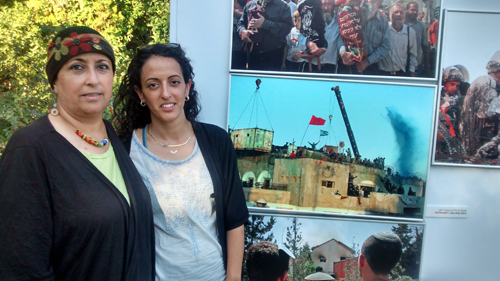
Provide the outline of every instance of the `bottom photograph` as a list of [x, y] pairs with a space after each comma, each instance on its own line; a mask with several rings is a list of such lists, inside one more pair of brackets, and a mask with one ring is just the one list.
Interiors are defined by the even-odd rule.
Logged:
[[338, 280], [345, 281], [380, 280], [408, 281], [419, 280], [420, 266], [424, 225], [417, 223], [408, 224], [398, 223], [315, 218], [270, 216], [266, 215], [251, 215], [248, 222], [245, 226], [245, 257], [243, 265], [244, 280], [278, 280], [300, 281], [307, 280]]

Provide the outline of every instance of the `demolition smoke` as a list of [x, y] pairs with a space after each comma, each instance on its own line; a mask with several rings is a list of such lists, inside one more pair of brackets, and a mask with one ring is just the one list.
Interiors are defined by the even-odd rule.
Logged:
[[396, 141], [399, 149], [399, 155], [398, 159], [396, 163], [396, 167], [399, 172], [402, 176], [409, 176], [414, 174], [414, 166], [416, 158], [416, 149], [415, 140], [417, 136], [415, 130], [411, 125], [411, 123], [406, 120], [394, 109], [390, 109], [386, 107], [388, 113], [387, 114], [391, 122], [396, 137]]

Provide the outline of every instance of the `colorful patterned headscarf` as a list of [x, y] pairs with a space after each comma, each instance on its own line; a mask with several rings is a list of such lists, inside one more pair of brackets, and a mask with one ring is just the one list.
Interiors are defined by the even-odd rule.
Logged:
[[50, 43], [48, 47], [46, 70], [47, 77], [52, 88], [60, 69], [67, 60], [77, 55], [88, 52], [96, 52], [105, 54], [111, 59], [113, 70], [114, 72], [116, 70], [115, 59], [113, 50], [111, 46], [105, 38], [101, 36], [98, 32], [91, 28], [83, 26], [77, 26], [64, 29], [58, 33]]

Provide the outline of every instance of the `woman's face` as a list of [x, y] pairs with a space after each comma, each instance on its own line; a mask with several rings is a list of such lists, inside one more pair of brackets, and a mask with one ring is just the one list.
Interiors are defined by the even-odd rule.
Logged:
[[191, 85], [191, 80], [186, 85], [179, 63], [174, 59], [169, 57], [153, 56], [144, 65], [141, 72], [141, 85], [142, 89], [135, 89], [142, 101], [144, 101], [150, 109], [152, 122], [155, 120], [161, 123], [165, 122], [182, 121], [186, 119], [184, 109], [185, 98], [188, 96]]
[[111, 60], [105, 54], [89, 52], [81, 54], [70, 59], [62, 66], [58, 73], [57, 78], [54, 84], [54, 90], [57, 96], [58, 107], [73, 116], [78, 116], [83, 117], [95, 114], [102, 114], [108, 105], [112, 95], [113, 80], [114, 74]]

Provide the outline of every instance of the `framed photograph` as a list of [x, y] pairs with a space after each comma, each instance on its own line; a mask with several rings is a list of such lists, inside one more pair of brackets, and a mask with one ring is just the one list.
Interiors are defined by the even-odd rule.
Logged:
[[[249, 221], [245, 226], [245, 254], [251, 245], [263, 241], [267, 241], [277, 244], [280, 249], [285, 249], [296, 258], [290, 260], [288, 275], [290, 280], [329, 280], [327, 279], [309, 279], [311, 275], [317, 272], [321, 272], [335, 278], [335, 280], [361, 280], [360, 276], [359, 258], [363, 244], [370, 237], [382, 233], [389, 236], [393, 234], [399, 237], [402, 242], [402, 257], [389, 273], [390, 280], [419, 280], [424, 227], [423, 223], [404, 223], [342, 220], [336, 219], [322, 219], [312, 218], [251, 215]], [[378, 253], [384, 256], [385, 260], [398, 259], [387, 253]], [[247, 268], [243, 268], [245, 278]]]
[[[444, 20], [443, 49], [441, 60], [441, 70], [439, 100], [437, 104], [437, 115], [435, 127], [433, 164], [478, 167], [500, 167], [499, 154], [500, 135], [498, 130], [500, 122], [500, 61], [500, 34], [485, 27], [494, 22], [500, 22], [500, 13], [445, 10]], [[462, 34], [468, 34], [465, 41]]]
[[430, 158], [435, 86], [354, 82], [308, 78], [291, 78], [266, 76], [232, 75], [231, 80], [228, 128], [237, 153], [238, 165], [248, 208], [293, 213], [307, 213], [361, 216], [389, 216], [395, 218], [422, 219], [427, 175]]
[[294, 0], [279, 1], [275, 0], [235, 1], [233, 5], [233, 20], [230, 71], [234, 73], [262, 73], [332, 77], [342, 76], [349, 77], [365, 76], [370, 78], [383, 76], [392, 79], [411, 79], [432, 81], [436, 80], [439, 45], [438, 40], [441, 0], [398, 1], [380, 0], [376, 1]]

